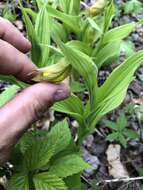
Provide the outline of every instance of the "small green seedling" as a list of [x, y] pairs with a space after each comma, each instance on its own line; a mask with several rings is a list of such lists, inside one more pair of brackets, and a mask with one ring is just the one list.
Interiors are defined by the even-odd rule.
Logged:
[[128, 124], [127, 119], [124, 113], [123, 113], [118, 117], [116, 122], [108, 121], [110, 120], [105, 120], [104, 122], [107, 127], [111, 129], [112, 132], [107, 136], [106, 140], [110, 141], [111, 142], [115, 141], [119, 142], [125, 149], [127, 146], [127, 142], [132, 139], [138, 139], [139, 137], [137, 133], [133, 130], [128, 128]]
[[135, 14], [141, 12], [143, 9], [143, 4], [138, 0], [131, 0], [127, 2], [126, 2], [124, 6], [124, 11], [126, 14], [135, 13]]

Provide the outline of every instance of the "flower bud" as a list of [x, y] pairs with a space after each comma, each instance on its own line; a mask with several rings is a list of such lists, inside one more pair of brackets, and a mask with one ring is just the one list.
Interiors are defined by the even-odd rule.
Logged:
[[60, 60], [57, 64], [55, 64], [42, 68], [38, 69], [34, 72], [36, 72], [36, 74], [34, 78], [32, 78], [32, 81], [38, 82], [45, 81], [53, 83], [55, 83], [63, 81], [70, 73], [71, 69], [71, 65], [67, 64], [64, 59]]
[[105, 7], [107, 2], [107, 0], [96, 0], [96, 3], [88, 9], [90, 15], [95, 16], [101, 13]]

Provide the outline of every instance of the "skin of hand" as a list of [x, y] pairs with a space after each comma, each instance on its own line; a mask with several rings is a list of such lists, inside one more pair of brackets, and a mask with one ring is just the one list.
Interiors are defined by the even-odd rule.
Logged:
[[[0, 109], [0, 165], [4, 164], [8, 159], [10, 155], [12, 149], [18, 140], [22, 135], [31, 125], [39, 116], [40, 113], [42, 113], [55, 102], [62, 100], [69, 96], [70, 94], [69, 88], [67, 83], [53, 84], [43, 82], [32, 85], [16, 95], [13, 99]], [[33, 71], [36, 67], [26, 55], [25, 53], [28, 52], [31, 47], [31, 43], [8, 21], [0, 17], [0, 74], [12, 75], [19, 79], [23, 81], [30, 81], [28, 74]]]

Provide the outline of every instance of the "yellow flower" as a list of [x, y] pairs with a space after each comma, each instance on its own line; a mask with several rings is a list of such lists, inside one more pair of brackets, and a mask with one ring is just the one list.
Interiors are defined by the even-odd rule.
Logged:
[[70, 73], [71, 69], [71, 65], [67, 64], [65, 61], [65, 59], [61, 59], [59, 63], [55, 64], [42, 68], [38, 69], [34, 72], [37, 72], [36, 76], [33, 78], [31, 79], [36, 82], [45, 81], [53, 83], [55, 83], [63, 81]]
[[90, 15], [95, 16], [101, 13], [105, 7], [107, 3], [107, 0], [96, 0], [96, 3], [88, 9]]

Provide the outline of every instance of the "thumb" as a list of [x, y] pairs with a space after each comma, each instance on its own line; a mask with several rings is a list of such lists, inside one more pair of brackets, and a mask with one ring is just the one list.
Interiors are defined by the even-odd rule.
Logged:
[[25, 131], [28, 127], [30, 125], [35, 121], [41, 112], [43, 112], [56, 101], [62, 100], [68, 96], [69, 96], [69, 91], [68, 87], [65, 83], [57, 84], [42, 83], [38, 83], [24, 90], [15, 97], [8, 103], [3, 107], [0, 110], [1, 119], [0, 124], [0, 134], [2, 134], [0, 140], [0, 162], [2, 162], [6, 160], [9, 154], [11, 149], [15, 143], [16, 143], [19, 138]]

